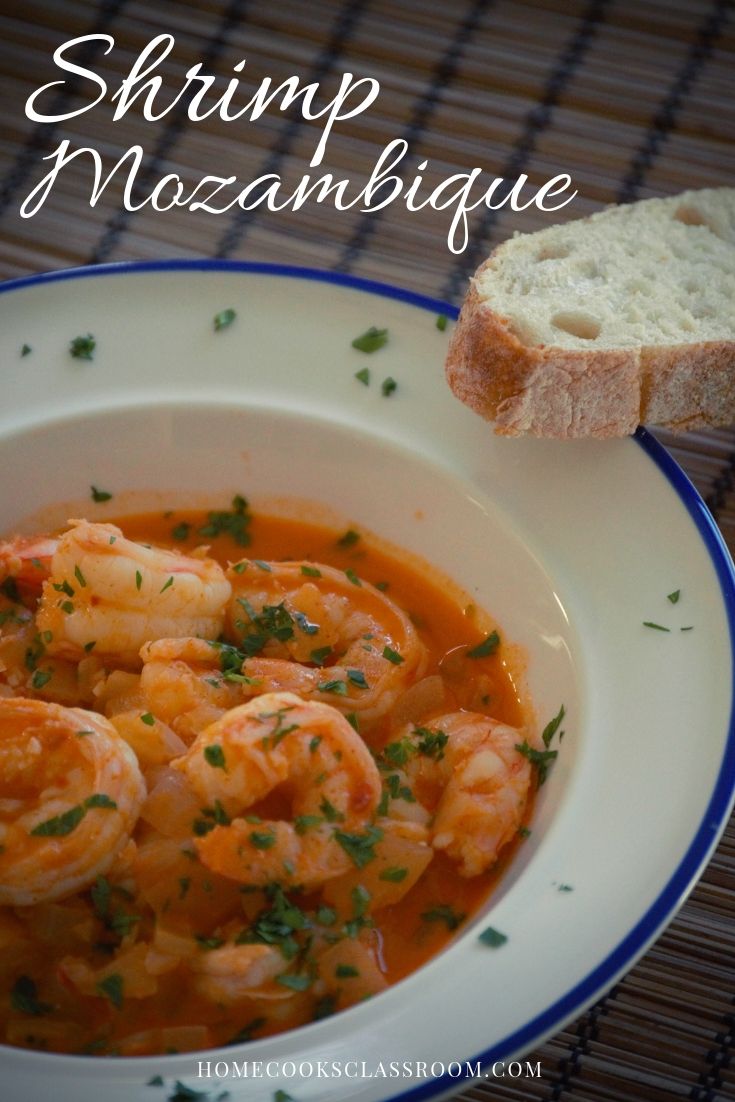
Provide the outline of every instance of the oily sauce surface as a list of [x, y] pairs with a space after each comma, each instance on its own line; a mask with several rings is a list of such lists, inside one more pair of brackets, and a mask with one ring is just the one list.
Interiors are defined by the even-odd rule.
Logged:
[[[62, 1052], [133, 1055], [204, 1048], [279, 1032], [343, 1009], [409, 974], [443, 948], [470, 915], [482, 905], [518, 843], [509, 841], [496, 864], [476, 876], [460, 876], [456, 861], [438, 851], [416, 883], [400, 900], [371, 911], [360, 895], [381, 887], [369, 864], [353, 871], [343, 891], [337, 882], [305, 891], [244, 886], [210, 870], [198, 860], [191, 836], [175, 840], [155, 830], [155, 815], [141, 821], [133, 836], [135, 844], [94, 886], [63, 899], [26, 908], [0, 907], [0, 1035], [10, 1044]], [[227, 534], [204, 537], [205, 513], [178, 511], [125, 517], [118, 522], [128, 539], [189, 553], [206, 542], [209, 555], [225, 566], [242, 558], [272, 562], [296, 560], [330, 565], [376, 585], [410, 617], [428, 654], [423, 679], [441, 678], [442, 705], [418, 705], [418, 716], [390, 713], [362, 735], [378, 758], [408, 720], [422, 726], [435, 715], [462, 710], [484, 714], [516, 727], [524, 726], [523, 710], [500, 650], [474, 659], [466, 654], [485, 640], [490, 630], [480, 613], [457, 602], [430, 570], [421, 571], [373, 547], [363, 534], [337, 532], [299, 521], [255, 514], [249, 529], [250, 543], [243, 547]], [[298, 976], [291, 986], [271, 979], [260, 989], [231, 1000], [192, 981], [191, 957], [185, 955], [174, 966], [180, 939], [195, 939], [200, 957], [231, 941], [241, 927], [258, 943], [285, 947], [284, 974]], [[290, 792], [282, 787], [248, 809], [254, 821], [289, 816]], [[150, 793], [162, 777], [161, 766], [144, 770]], [[80, 967], [67, 962], [82, 960], [90, 976], [79, 980]], [[330, 968], [313, 963], [327, 948]], [[53, 699], [51, 683], [36, 694], [42, 699]], [[396, 770], [382, 761], [384, 777]]]

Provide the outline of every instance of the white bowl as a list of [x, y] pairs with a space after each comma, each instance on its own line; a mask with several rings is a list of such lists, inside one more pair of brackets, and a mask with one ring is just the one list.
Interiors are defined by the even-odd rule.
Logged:
[[[448, 335], [435, 328], [434, 317], [450, 307], [381, 285], [314, 272], [213, 262], [118, 265], [16, 281], [0, 287], [0, 346], [7, 377], [0, 413], [0, 530], [12, 529], [27, 514], [114, 516], [142, 505], [223, 504], [240, 491], [258, 508], [294, 510], [294, 499], [316, 502], [309, 515], [347, 519], [426, 559], [470, 592], [525, 654], [527, 688], [541, 727], [565, 704], [567, 715], [559, 757], [537, 801], [532, 833], [486, 908], [442, 955], [380, 996], [333, 1018], [278, 1036], [208, 1053], [134, 1059], [70, 1057], [3, 1048], [3, 1083], [12, 1098], [118, 1102], [166, 1096], [145, 1083], [154, 1076], [261, 1102], [283, 1088], [299, 1102], [435, 1098], [463, 1087], [451, 1063], [487, 1066], [523, 1054], [582, 1010], [634, 962], [679, 906], [715, 844], [732, 806], [735, 750], [732, 710], [734, 584], [732, 566], [712, 520], [683, 474], [652, 438], [562, 443], [501, 439], [450, 396], [441, 371]], [[199, 1061], [214, 1072], [258, 1061], [289, 1061], [314, 1074], [265, 1076], [198, 1079]], [[387, 346], [369, 357], [351, 348], [351, 340], [371, 324], [390, 329]], [[90, 331], [98, 342], [91, 363], [70, 357], [69, 340]], [[476, 936], [489, 923], [509, 936], [502, 949], [486, 949]], [[233, 325], [215, 333], [212, 317], [227, 306], [238, 311]], [[116, 494], [110, 504], [91, 505], [91, 483]], [[318, 1062], [342, 1062], [342, 1077], [318, 1075]], [[418, 1060], [434, 1066], [434, 1075], [402, 1071]], [[391, 375], [399, 385], [385, 398], [379, 383]], [[368, 388], [353, 377], [364, 366], [372, 373]], [[662, 623], [670, 632], [646, 628], [642, 621]]]

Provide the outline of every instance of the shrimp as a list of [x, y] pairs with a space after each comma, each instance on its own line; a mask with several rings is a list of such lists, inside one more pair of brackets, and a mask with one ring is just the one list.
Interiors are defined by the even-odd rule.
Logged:
[[[171, 765], [182, 771], [203, 803], [219, 809], [218, 825], [194, 841], [201, 861], [215, 872], [244, 883], [261, 886], [282, 880], [312, 888], [346, 871], [352, 866], [348, 850], [355, 831], [366, 826], [376, 811], [381, 792], [379, 772], [365, 744], [342, 715], [329, 705], [303, 701], [292, 693], [267, 693], [229, 711], [203, 731], [185, 754]], [[290, 798], [293, 821], [245, 816], [249, 808], [281, 786]]]
[[188, 745], [204, 728], [244, 700], [239, 672], [232, 681], [222, 667], [232, 649], [197, 638], [186, 637], [178, 639], [160, 639], [144, 645], [140, 653], [143, 665], [140, 681], [140, 692], [146, 708], [167, 725]]
[[186, 962], [194, 976], [194, 985], [197, 991], [205, 997], [220, 1004], [227, 1005], [257, 994], [258, 998], [283, 999], [292, 997], [293, 991], [274, 985], [270, 989], [265, 986], [288, 966], [280, 950], [264, 944], [229, 944], [195, 954]]
[[531, 764], [515, 747], [522, 739], [521, 732], [485, 715], [468, 712], [456, 712], [435, 718], [419, 729], [409, 727], [403, 731], [404, 746], [413, 748], [405, 768], [420, 803], [435, 809], [432, 831], [432, 848], [445, 852], [458, 863], [460, 873], [468, 878], [479, 875], [493, 864], [502, 848], [514, 839], [522, 823], [530, 792]]
[[36, 599], [40, 596], [42, 584], [48, 578], [50, 571], [50, 563], [58, 543], [55, 538], [40, 536], [27, 537], [19, 536], [11, 540], [0, 542], [0, 579], [4, 584], [11, 580], [22, 595]]
[[423, 674], [427, 654], [409, 618], [383, 593], [353, 573], [348, 574], [330, 566], [308, 562], [256, 563], [243, 560], [227, 572], [234, 590], [227, 612], [228, 635], [249, 655], [241, 670], [265, 691], [290, 690], [304, 697], [330, 704], [346, 714], [355, 713], [363, 724], [370, 724], [385, 715], [408, 685]]
[[60, 899], [90, 885], [97, 876], [108, 871], [129, 840], [145, 796], [145, 786], [133, 753], [107, 720], [95, 713], [31, 699], [7, 698], [0, 700], [0, 904], [22, 906]]
[[139, 648], [149, 640], [165, 637], [200, 636], [216, 638], [221, 632], [231, 588], [220, 566], [213, 559], [192, 557], [128, 541], [115, 525], [73, 520], [71, 528], [60, 537], [51, 560], [50, 575], [44, 583], [36, 624], [42, 638], [48, 638], [47, 653], [75, 660], [92, 650], [99, 657], [112, 657], [124, 665], [137, 665]]

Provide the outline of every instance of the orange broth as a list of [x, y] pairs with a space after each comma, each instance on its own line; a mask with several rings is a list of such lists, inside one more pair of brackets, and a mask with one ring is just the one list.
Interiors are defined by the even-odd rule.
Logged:
[[[346, 977], [342, 992], [325, 1000], [305, 991], [281, 1001], [244, 1000], [224, 1008], [196, 993], [181, 967], [158, 976], [155, 995], [120, 999], [119, 1006], [102, 992], [84, 997], [66, 982], [57, 965], [67, 954], [84, 955], [98, 969], [109, 963], [120, 946], [100, 922], [89, 889], [57, 903], [27, 908], [0, 908], [0, 980], [5, 991], [19, 973], [33, 977], [35, 1001], [45, 1009], [37, 1014], [0, 995], [0, 1032], [10, 1044], [56, 1051], [136, 1055], [210, 1047], [284, 1031], [344, 1007], [364, 997], [356, 980]], [[227, 535], [204, 539], [197, 531], [207, 522], [204, 512], [180, 512], [138, 515], [116, 521], [129, 539], [186, 552], [206, 542], [210, 555], [224, 565], [244, 557], [263, 560], [307, 559], [354, 571], [363, 579], [386, 588], [387, 595], [410, 615], [429, 654], [427, 674], [444, 673], [448, 695], [441, 712], [465, 709], [482, 712], [516, 727], [524, 724], [523, 708], [501, 651], [479, 659], [468, 660], [463, 653], [484, 640], [490, 629], [485, 618], [445, 588], [439, 575], [373, 547], [368, 537], [344, 538], [345, 534], [301, 521], [255, 514], [250, 529], [251, 542], [244, 548]], [[460, 876], [452, 860], [439, 852], [419, 880], [399, 902], [376, 911], [373, 927], [364, 930], [386, 982], [392, 984], [416, 969], [444, 947], [464, 921], [481, 907], [516, 847], [515, 841], [504, 849], [495, 867], [473, 879]], [[210, 873], [192, 856], [185, 874], [160, 890], [169, 893], [162, 907], [166, 914], [186, 913], [202, 935], [216, 937], [217, 924], [237, 913], [244, 922], [263, 906], [262, 891], [252, 897], [238, 885]], [[370, 748], [378, 754], [393, 733], [389, 716], [370, 731]], [[152, 916], [118, 894], [122, 909], [142, 910], [135, 925], [139, 940], [151, 935]], [[321, 892], [287, 893], [303, 912], [320, 906]], [[250, 810], [277, 816], [284, 806], [277, 793]], [[59, 934], [53, 945], [47, 942], [50, 927]]]

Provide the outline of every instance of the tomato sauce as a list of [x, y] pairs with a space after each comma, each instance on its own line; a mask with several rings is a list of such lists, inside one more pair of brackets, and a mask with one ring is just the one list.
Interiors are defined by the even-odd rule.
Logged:
[[[344, 907], [338, 890], [251, 890], [211, 872], [197, 860], [192, 840], [160, 840], [148, 822], [132, 836], [139, 849], [89, 889], [57, 902], [26, 908], [0, 907], [0, 1035], [9, 1044], [62, 1052], [135, 1055], [206, 1048], [280, 1032], [342, 1009], [405, 977], [445, 947], [487, 898], [519, 842], [508, 843], [495, 866], [475, 877], [460, 876], [454, 861], [439, 851], [404, 897], [375, 911], [360, 913], [359, 876]], [[335, 531], [300, 520], [254, 514], [245, 547], [226, 533], [203, 537], [208, 521], [204, 512], [179, 511], [129, 516], [116, 521], [129, 539], [188, 553], [205, 542], [209, 555], [225, 566], [242, 558], [267, 561], [304, 560], [354, 572], [376, 586], [409, 615], [429, 656], [424, 677], [441, 677], [444, 691], [441, 713], [463, 710], [484, 713], [517, 728], [524, 725], [524, 708], [504, 658], [503, 642], [487, 656], [471, 657], [467, 653], [488, 639], [492, 625], [435, 572], [386, 552], [363, 533]], [[318, 978], [305, 989], [268, 986], [270, 994], [226, 1001], [206, 996], [193, 982], [185, 960], [174, 966], [176, 937], [197, 938], [202, 954], [220, 947], [236, 926], [265, 931], [285, 916], [307, 973]], [[395, 736], [396, 722], [390, 714], [364, 737], [378, 757]], [[250, 810], [254, 817], [287, 815], [287, 802], [278, 790]], [[329, 946], [330, 980], [325, 986], [308, 933], [309, 923], [318, 928], [319, 953]], [[64, 961], [85, 960], [94, 977], [85, 985]], [[168, 942], [154, 942], [156, 924], [165, 927]], [[283, 929], [274, 939], [283, 946]]]

